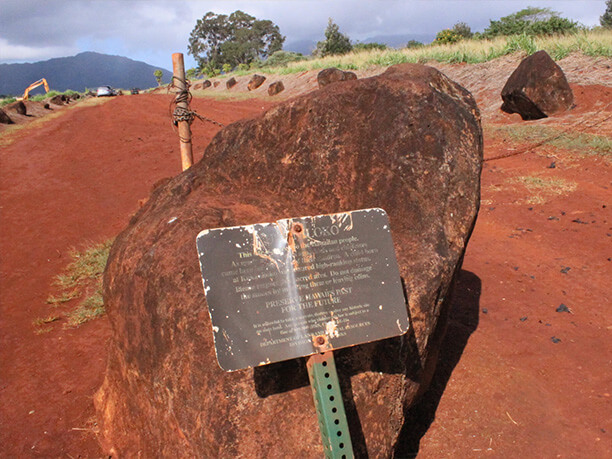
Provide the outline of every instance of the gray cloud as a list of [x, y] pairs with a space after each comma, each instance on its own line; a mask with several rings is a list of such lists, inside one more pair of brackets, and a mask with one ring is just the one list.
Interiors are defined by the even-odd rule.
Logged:
[[[166, 68], [170, 67], [170, 55], [174, 52], [186, 53], [189, 35], [196, 21], [208, 11], [228, 14], [238, 9], [262, 19], [269, 19], [276, 23], [287, 38], [287, 44], [303, 41], [314, 43], [322, 38], [329, 16], [354, 40], [364, 41], [373, 37], [396, 35], [433, 37], [437, 31], [461, 21], [468, 23], [474, 31], [483, 30], [489, 22], [528, 6], [548, 7], [559, 12], [564, 16], [588, 25], [596, 25], [605, 8], [605, 0], [563, 1], [524, 0], [504, 1], [467, 0], [427, 1], [372, 0], [368, 1], [340, 0], [297, 0], [225, 1], [91, 0], [2, 0], [0, 7], [0, 62], [29, 62], [67, 55], [89, 50], [122, 55]], [[193, 60], [186, 55], [187, 65], [193, 65]]]

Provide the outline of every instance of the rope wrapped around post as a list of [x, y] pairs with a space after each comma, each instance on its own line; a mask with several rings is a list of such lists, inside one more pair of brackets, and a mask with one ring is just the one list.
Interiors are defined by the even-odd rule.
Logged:
[[[203, 116], [191, 109], [190, 104], [193, 96], [189, 90], [191, 85], [190, 81], [187, 79], [182, 80], [176, 76], [173, 76], [172, 81], [168, 88], [168, 92], [174, 89], [176, 93], [176, 97], [170, 104], [170, 111], [172, 122], [175, 127], [178, 126], [178, 122], [184, 121], [190, 124], [197, 118], [203, 121], [209, 122], [223, 128], [223, 124], [212, 119]], [[188, 107], [186, 108], [179, 106], [180, 103], [185, 103]], [[175, 80], [176, 80], [183, 85], [175, 85]], [[182, 137], [180, 141], [185, 141]]]

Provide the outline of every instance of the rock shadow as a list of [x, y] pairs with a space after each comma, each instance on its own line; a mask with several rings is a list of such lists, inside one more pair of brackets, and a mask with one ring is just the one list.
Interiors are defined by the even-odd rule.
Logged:
[[[436, 368], [429, 386], [417, 403], [408, 410], [396, 449], [396, 457], [416, 457], [420, 441], [435, 418], [435, 412], [452, 373], [462, 354], [471, 333], [477, 328], [481, 282], [479, 277], [470, 272], [461, 270], [457, 278], [450, 306], [447, 330], [440, 349]], [[361, 458], [367, 457], [365, 438], [354, 402], [350, 376], [366, 371], [381, 372], [389, 374], [405, 374], [409, 379], [418, 380], [422, 374], [415, 336], [412, 327], [408, 333], [407, 341], [402, 342], [402, 338], [396, 337], [334, 351], [334, 356], [338, 369], [338, 375], [355, 455]], [[306, 358], [299, 358], [254, 368], [254, 384], [257, 395], [263, 398], [310, 385], [306, 364]], [[403, 355], [403, 361], [371, 358], [378, 355], [399, 355]], [[411, 367], [406, 368], [405, 362], [415, 362]]]
[[476, 330], [479, 322], [479, 304], [481, 292], [481, 279], [472, 272], [461, 270], [457, 278], [450, 307], [448, 327], [440, 349], [437, 365], [430, 384], [417, 403], [411, 406], [407, 411], [405, 420], [396, 449], [395, 458], [415, 458], [418, 453], [421, 439], [434, 421], [437, 408], [453, 371], [461, 357], [471, 334]]

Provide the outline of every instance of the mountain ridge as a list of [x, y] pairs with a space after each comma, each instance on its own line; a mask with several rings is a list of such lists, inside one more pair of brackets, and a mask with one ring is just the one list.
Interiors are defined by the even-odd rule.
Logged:
[[[73, 56], [54, 58], [33, 63], [5, 64], [0, 64], [0, 94], [18, 96], [22, 94], [29, 84], [40, 79], [45, 78], [53, 90], [64, 91], [69, 89], [81, 92], [104, 85], [127, 89], [135, 87], [146, 88], [158, 86], [153, 72], [158, 69], [162, 70], [162, 80], [165, 84], [171, 80], [172, 74], [169, 70], [149, 65], [144, 62], [130, 59], [126, 57], [87, 51]], [[40, 87], [32, 93], [44, 92]]]

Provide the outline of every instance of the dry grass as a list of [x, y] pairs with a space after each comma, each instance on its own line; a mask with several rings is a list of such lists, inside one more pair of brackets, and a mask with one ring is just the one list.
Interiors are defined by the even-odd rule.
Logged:
[[570, 181], [561, 178], [545, 177], [535, 175], [529, 176], [521, 176], [508, 180], [512, 184], [519, 184], [525, 187], [532, 194], [525, 201], [530, 204], [542, 204], [552, 197], [566, 195], [576, 190], [578, 186], [576, 182]]
[[574, 52], [580, 52], [589, 56], [597, 56], [612, 57], [612, 31], [605, 30], [579, 32], [574, 34], [536, 37], [524, 36], [500, 37], [490, 40], [465, 40], [451, 45], [434, 44], [416, 48], [359, 51], [340, 56], [332, 56], [289, 63], [286, 67], [266, 68], [265, 72], [281, 74], [294, 73], [330, 67], [335, 67], [347, 70], [363, 70], [376, 66], [387, 66], [402, 63], [425, 63], [431, 61], [447, 63], [475, 63], [486, 62], [502, 56], [516, 52], [531, 54], [539, 50], [546, 50], [556, 61], [563, 58]]
[[[102, 295], [102, 275], [106, 266], [109, 253], [113, 240], [110, 239], [102, 243], [93, 245], [82, 251], [72, 250], [70, 256], [72, 260], [64, 270], [54, 279], [54, 285], [60, 290], [59, 294], [49, 295], [47, 302], [55, 306], [69, 302], [80, 297], [84, 298], [76, 307], [64, 313], [66, 327], [76, 327], [105, 313]], [[35, 325], [39, 326], [51, 322], [36, 318]], [[59, 320], [61, 316], [51, 316], [54, 320]]]
[[547, 145], [558, 149], [570, 151], [579, 156], [583, 156], [600, 157], [608, 161], [612, 161], [612, 138], [606, 136], [591, 134], [574, 130], [565, 130], [554, 127], [537, 124], [533, 125], [525, 124], [517, 124], [519, 125], [497, 126], [488, 126], [487, 131], [493, 136], [506, 138], [513, 142], [522, 143], [526, 143], [539, 146]]

